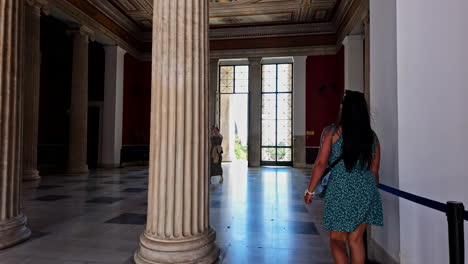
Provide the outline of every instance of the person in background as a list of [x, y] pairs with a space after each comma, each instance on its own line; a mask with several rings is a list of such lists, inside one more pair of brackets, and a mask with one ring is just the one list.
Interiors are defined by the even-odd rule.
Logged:
[[220, 133], [218, 128], [216, 127], [212, 127], [211, 134], [212, 132], [211, 139], [211, 147], [210, 158], [211, 162], [210, 171], [210, 176], [221, 176], [220, 183], [222, 183], [224, 179], [223, 176], [223, 171], [221, 163], [222, 163], [222, 156], [223, 150], [221, 145], [223, 140], [223, 136]]
[[368, 225], [383, 226], [383, 213], [381, 197], [378, 190], [380, 158], [380, 145], [376, 135], [371, 128], [368, 110], [364, 94], [357, 92], [347, 91], [341, 106], [341, 117], [338, 125], [332, 125], [324, 130], [324, 141], [316, 160], [309, 185], [304, 194], [304, 200], [306, 204], [310, 204], [314, 195], [313, 191], [319, 182], [328, 164], [336, 164], [331, 170], [325, 195], [323, 224], [326, 230], [330, 231], [330, 245], [335, 264], [348, 264], [347, 244], [350, 250], [350, 264], [365, 264], [364, 233]]

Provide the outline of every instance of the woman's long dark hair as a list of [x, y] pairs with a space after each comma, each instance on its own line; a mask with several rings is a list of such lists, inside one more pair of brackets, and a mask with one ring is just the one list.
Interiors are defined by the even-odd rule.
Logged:
[[351, 91], [347, 91], [343, 100], [340, 124], [342, 129], [343, 145], [343, 159], [347, 170], [350, 171], [355, 167], [358, 161], [361, 161], [362, 168], [369, 168], [372, 162], [374, 137], [374, 133], [371, 128], [369, 114], [365, 98], [363, 93]]

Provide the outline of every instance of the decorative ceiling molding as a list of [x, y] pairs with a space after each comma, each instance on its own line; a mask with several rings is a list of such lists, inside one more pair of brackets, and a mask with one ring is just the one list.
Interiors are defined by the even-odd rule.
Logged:
[[312, 46], [319, 46], [336, 45], [336, 38], [335, 34], [325, 34], [323, 35], [314, 35], [306, 36], [302, 35], [298, 36], [282, 37], [260, 38], [238, 39], [216, 40], [210, 40], [210, 51], [220, 50], [243, 49], [262, 48], [266, 49], [271, 48], [295, 47]]
[[332, 21], [335, 25], [339, 25], [342, 23], [346, 13], [348, 10], [353, 0], [341, 0], [341, 2], [339, 6], [338, 6], [335, 14], [332, 20]]
[[96, 0], [85, 0], [92, 4], [104, 14], [105, 14], [116, 23], [126, 30], [127, 31], [132, 34], [137, 38], [141, 36], [142, 32], [141, 28], [127, 17], [128, 16], [123, 16], [119, 9], [118, 9], [108, 1]]
[[210, 8], [220, 7], [224, 7], [236, 4], [240, 4], [255, 3], [261, 1], [259, 0], [209, 0]]
[[[153, 5], [153, 0], [108, 0], [106, 1], [102, 1], [110, 5], [112, 5], [116, 8], [120, 10], [120, 12], [128, 17], [135, 23], [144, 31], [150, 31], [152, 27]], [[96, 0], [101, 1], [103, 0]]]
[[211, 2], [210, 7], [210, 25], [213, 27], [231, 27], [234, 25], [255, 25], [268, 24], [272, 25], [285, 24], [312, 23], [318, 23], [331, 22], [336, 5], [341, 0], [267, 0], [245, 1], [240, 0], [236, 1], [227, 1], [223, 2]]
[[[255, 48], [255, 41], [259, 42], [259, 47], [267, 48], [288, 46], [293, 47], [316, 45], [326, 46], [334, 43], [339, 45], [343, 37], [351, 31], [353, 27], [359, 20], [368, 4], [363, 6], [364, 2], [368, 3], [368, 0], [210, 0], [210, 19], [216, 23], [210, 25], [210, 39], [212, 44], [220, 49], [229, 49], [238, 44], [245, 49]], [[142, 58], [148, 58], [151, 53], [153, 0], [50, 0], [52, 7], [71, 17], [80, 24], [86, 25], [98, 34], [100, 34], [126, 50], [135, 57]], [[232, 43], [225, 42], [232, 39]], [[272, 43], [268, 43], [270, 38]]]
[[234, 59], [238, 58], [259, 57], [270, 57], [293, 56], [308, 56], [327, 55], [331, 55], [336, 54], [337, 50], [335, 45], [328, 46], [313, 46], [286, 48], [255, 49], [230, 50], [214, 51], [210, 51], [210, 59]]
[[[92, 5], [89, 6], [84, 4], [85, 2], [81, 0], [52, 0], [49, 2], [52, 14], [56, 10], [60, 13], [70, 18], [70, 20], [63, 22], [68, 22], [71, 26], [75, 23], [86, 26], [91, 30], [95, 32], [99, 32], [116, 44], [123, 48], [129, 53], [135, 57], [139, 57], [142, 56], [141, 50], [142, 44], [116, 23], [111, 20]], [[91, 17], [88, 13], [93, 13], [95, 17]], [[77, 2], [84, 5], [80, 5], [76, 6]], [[94, 8], [93, 12], [90, 12], [92, 8]], [[96, 19], [97, 16], [101, 19]]]
[[352, 2], [344, 17], [344, 18], [337, 31], [337, 47], [341, 47], [344, 38], [352, 32], [354, 28], [360, 24], [363, 24], [368, 16], [369, 12], [369, 0], [352, 0]]
[[285, 25], [263, 26], [238, 27], [236, 28], [211, 28], [209, 32], [210, 40], [236, 39], [259, 38], [279, 37], [322, 34], [334, 34], [336, 31], [336, 26], [331, 23], [314, 23], [312, 24], [303, 24]]

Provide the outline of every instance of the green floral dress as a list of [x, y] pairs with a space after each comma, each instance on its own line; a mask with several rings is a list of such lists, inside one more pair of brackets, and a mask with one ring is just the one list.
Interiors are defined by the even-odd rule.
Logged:
[[[351, 172], [347, 172], [344, 161], [340, 161], [332, 170], [329, 179], [325, 196], [325, 201], [324, 226], [326, 230], [344, 232], [353, 232], [362, 224], [383, 226], [383, 211], [381, 198], [373, 174], [367, 169], [362, 169], [361, 165], [359, 161]], [[332, 144], [329, 160], [329, 165], [341, 156], [343, 140], [341, 136], [338, 140]]]

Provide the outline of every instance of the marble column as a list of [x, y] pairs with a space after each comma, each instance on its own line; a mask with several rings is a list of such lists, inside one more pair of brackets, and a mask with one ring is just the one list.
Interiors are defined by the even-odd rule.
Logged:
[[100, 162], [102, 167], [113, 168], [120, 166], [120, 155], [122, 143], [123, 101], [124, 58], [126, 51], [117, 46], [105, 46], [105, 75], [104, 94], [103, 127], [103, 136], [104, 134], [102, 145], [102, 159]]
[[223, 136], [222, 146], [223, 150], [222, 161], [225, 162], [232, 162], [233, 158], [234, 146], [234, 137], [232, 111], [232, 103], [231, 105], [232, 96], [228, 95], [225, 95], [220, 97], [220, 131]]
[[208, 122], [208, 93], [209, 85], [208, 68], [209, 64], [208, 29], [208, 0], [154, 0], [153, 45], [152, 100], [150, 146], [150, 161], [147, 222], [145, 231], [140, 235], [140, 244], [134, 256], [135, 263], [214, 263], [218, 258], [219, 250], [215, 243], [216, 234], [209, 221]]
[[261, 82], [262, 74], [262, 67], [261, 62], [262, 58], [258, 57], [249, 58], [249, 118], [248, 149], [248, 161], [249, 167], [260, 167], [261, 163], [261, 142], [262, 108], [262, 86]]
[[345, 50], [345, 89], [355, 91], [364, 92], [364, 61], [363, 40], [363, 36], [359, 35], [350, 35], [344, 39], [343, 43]]
[[70, 115], [69, 147], [68, 168], [69, 173], [77, 174], [86, 173], [88, 172], [87, 160], [87, 139], [88, 105], [88, 54], [89, 40], [92, 36], [92, 32], [85, 25], [71, 31], [73, 36], [73, 53], [72, 76], [71, 98]]
[[219, 64], [218, 66], [219, 60], [217, 59], [210, 59], [210, 77], [209, 100], [209, 124], [210, 128], [214, 126], [218, 126], [217, 118], [218, 120], [219, 116], [217, 114], [219, 110], [218, 99], [218, 83], [219, 75], [218, 77]]
[[0, 96], [0, 185], [0, 249], [8, 247], [18, 243], [26, 239], [30, 236], [31, 232], [26, 226], [27, 219], [20, 209], [21, 171], [22, 119], [22, 112], [21, 75], [21, 46], [23, 0], [3, 0], [0, 6]]
[[36, 180], [40, 179], [39, 172], [37, 168], [38, 125], [39, 113], [40, 72], [40, 22], [41, 10], [46, 7], [48, 1], [40, 0], [26, 0], [24, 20], [25, 37], [23, 45], [24, 56], [23, 57], [23, 104], [24, 108], [23, 113], [23, 151], [22, 155], [23, 163], [22, 174], [23, 180]]
[[303, 168], [307, 167], [306, 160], [306, 90], [306, 64], [307, 56], [295, 56], [294, 59], [293, 76], [294, 80], [293, 82], [294, 86], [293, 91], [293, 106], [294, 104], [293, 111], [294, 114], [293, 119], [293, 133], [294, 137], [293, 146], [293, 167]]

